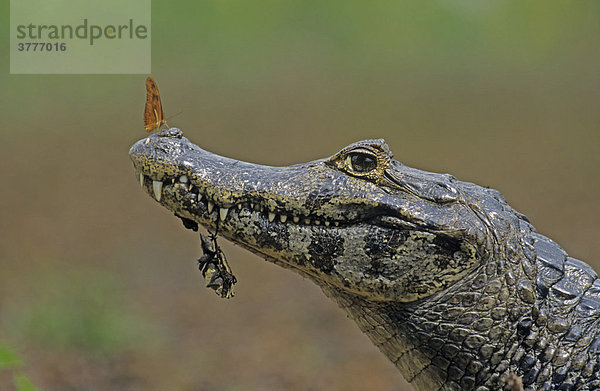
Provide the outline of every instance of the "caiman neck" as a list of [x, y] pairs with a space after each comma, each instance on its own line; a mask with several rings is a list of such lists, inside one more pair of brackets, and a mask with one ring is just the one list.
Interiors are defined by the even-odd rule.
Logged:
[[[523, 338], [516, 330], [525, 330], [536, 314], [532, 306], [524, 300], [530, 301], [533, 296], [532, 285], [524, 282], [530, 280], [520, 266], [504, 260], [497, 260], [489, 263], [465, 277], [460, 289], [451, 288], [430, 298], [412, 303], [382, 302], [370, 301], [329, 286], [321, 286], [325, 294], [340, 305], [371, 340], [396, 366], [417, 391], [446, 390], [471, 390], [477, 385], [493, 384], [500, 388], [504, 386], [506, 377], [510, 372], [509, 364], [516, 355]], [[520, 276], [520, 286], [515, 276]]]

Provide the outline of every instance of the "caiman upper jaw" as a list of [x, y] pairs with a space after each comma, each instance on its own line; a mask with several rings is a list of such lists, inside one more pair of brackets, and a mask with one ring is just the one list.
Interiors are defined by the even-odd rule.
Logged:
[[[365, 221], [385, 213], [385, 209], [380, 207], [378, 202], [363, 196], [364, 188], [357, 189], [357, 197], [345, 199], [338, 197], [338, 187], [344, 187], [348, 177], [327, 166], [324, 159], [290, 167], [270, 167], [242, 162], [212, 154], [201, 149], [184, 138], [180, 130], [173, 128], [152, 135], [138, 142], [131, 148], [130, 153], [139, 180], [143, 188], [159, 202], [170, 209], [176, 205], [186, 205], [194, 220], [205, 218], [205, 222], [212, 226], [217, 221], [224, 221], [232, 209], [257, 212], [269, 222], [277, 221], [304, 225], [341, 226]], [[356, 181], [350, 178], [349, 185]], [[367, 184], [377, 190], [374, 184]], [[181, 211], [174, 211], [182, 217]]]
[[[314, 226], [345, 226], [358, 223], [379, 225], [400, 229], [419, 229], [440, 232], [447, 231], [452, 236], [457, 236], [457, 232], [463, 231], [467, 240], [479, 244], [483, 236], [479, 222], [470, 218], [471, 210], [461, 207], [448, 213], [440, 210], [448, 204], [450, 209], [457, 205], [458, 193], [453, 176], [429, 173], [407, 167], [392, 159], [392, 154], [383, 140], [368, 140], [350, 145], [330, 158], [287, 167], [270, 167], [238, 161], [210, 153], [189, 142], [177, 127], [160, 131], [134, 144], [129, 152], [140, 183], [153, 198], [180, 216], [214, 228], [217, 222], [226, 220], [234, 208], [243, 214], [247, 211], [258, 213], [264, 221]], [[356, 156], [371, 158], [378, 165], [370, 172], [357, 172], [353, 166]], [[475, 222], [475, 226], [467, 224], [457, 228], [455, 223], [457, 219]], [[438, 220], [439, 216], [451, 216], [446, 220]]]

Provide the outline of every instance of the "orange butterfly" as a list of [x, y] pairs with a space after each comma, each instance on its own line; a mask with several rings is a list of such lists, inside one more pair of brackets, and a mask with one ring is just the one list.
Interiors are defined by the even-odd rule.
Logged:
[[158, 88], [153, 78], [148, 76], [145, 83], [147, 92], [144, 115], [144, 123], [146, 131], [150, 132], [156, 129], [160, 130], [163, 125], [168, 126], [164, 118], [164, 114]]

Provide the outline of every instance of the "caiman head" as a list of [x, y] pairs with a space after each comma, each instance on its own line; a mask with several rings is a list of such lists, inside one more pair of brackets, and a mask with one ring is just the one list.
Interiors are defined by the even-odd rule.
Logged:
[[430, 173], [410, 168], [394, 160], [384, 140], [366, 140], [351, 144], [329, 158], [285, 167], [274, 167], [248, 163], [216, 155], [202, 149], [185, 138], [178, 128], [158, 132], [136, 143], [130, 150], [130, 156], [143, 189], [162, 205], [180, 217], [188, 228], [196, 228], [198, 224], [267, 259], [306, 275], [322, 287], [337, 290], [372, 301], [408, 303], [428, 297], [446, 289], [484, 265], [505, 239], [497, 237], [500, 233], [510, 234], [510, 227], [519, 224], [508, 220], [516, 216], [502, 211], [508, 207], [497, 191], [457, 180], [451, 175]]

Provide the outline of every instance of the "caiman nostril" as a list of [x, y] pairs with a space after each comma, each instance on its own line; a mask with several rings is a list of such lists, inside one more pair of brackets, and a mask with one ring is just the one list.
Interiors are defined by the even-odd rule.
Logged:
[[158, 137], [168, 137], [181, 139], [183, 137], [183, 133], [180, 129], [176, 128], [172, 128], [168, 129], [164, 129], [155, 134]]

